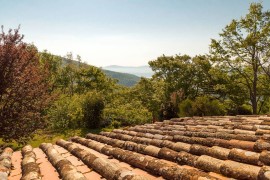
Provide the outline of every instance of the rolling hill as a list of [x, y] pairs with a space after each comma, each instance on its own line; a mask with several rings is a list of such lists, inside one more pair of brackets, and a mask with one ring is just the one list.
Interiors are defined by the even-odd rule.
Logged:
[[[118, 84], [129, 87], [134, 86], [138, 81], [139, 83], [140, 77], [133, 74], [127, 73], [117, 72], [109, 70], [108, 70], [101, 68], [102, 71], [108, 76], [114, 79], [118, 80]], [[67, 58], [62, 57], [63, 63], [63, 65], [66, 65], [68, 60]], [[78, 64], [78, 62], [76, 61], [71, 61], [75, 64]], [[86, 63], [84, 63], [85, 66], [89, 65]]]
[[119, 84], [129, 87], [134, 86], [138, 81], [139, 83], [140, 77], [137, 76], [132, 74], [116, 72], [108, 70], [102, 69], [103, 72], [108, 76], [114, 79], [117, 79], [118, 80], [118, 84]]
[[102, 68], [104, 69], [117, 72], [133, 74], [137, 76], [142, 77], [150, 78], [154, 73], [149, 66], [136, 66], [138, 67], [124, 66], [113, 65], [109, 66], [106, 66]]

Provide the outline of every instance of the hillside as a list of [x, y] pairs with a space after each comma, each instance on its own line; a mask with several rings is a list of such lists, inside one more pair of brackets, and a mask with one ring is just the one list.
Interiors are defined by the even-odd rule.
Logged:
[[[116, 72], [114, 71], [108, 70], [101, 68], [102, 71], [108, 76], [114, 79], [118, 80], [118, 84], [125, 86], [130, 87], [134, 85], [138, 82], [139, 82], [140, 79], [141, 78], [133, 74], [120, 72]], [[69, 59], [63, 58], [62, 57], [63, 63], [63, 65], [66, 65], [68, 60]], [[72, 63], [77, 64], [78, 64], [78, 61], [72, 61]], [[85, 66], [89, 65], [86, 63], [84, 63]]]
[[136, 84], [140, 79], [141, 78], [137, 76], [132, 74], [116, 72], [108, 70], [102, 69], [105, 74], [110, 77], [114, 79], [117, 79], [118, 80], [118, 84], [120, 84], [125, 86], [130, 87]]
[[154, 73], [149, 66], [139, 66], [135, 67], [127, 66], [122, 66], [113, 65], [109, 66], [106, 66], [102, 68], [104, 69], [117, 72], [133, 74], [137, 76], [142, 77], [150, 78]]

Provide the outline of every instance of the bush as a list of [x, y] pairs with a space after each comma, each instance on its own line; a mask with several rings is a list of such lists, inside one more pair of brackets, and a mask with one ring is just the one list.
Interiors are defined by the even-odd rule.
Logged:
[[109, 125], [113, 128], [120, 128], [121, 126], [121, 122], [117, 121], [112, 121], [111, 125]]
[[225, 113], [225, 107], [217, 100], [212, 100], [210, 97], [206, 96], [200, 96], [195, 99], [195, 101], [190, 101], [192, 100], [186, 99], [186, 100], [181, 102], [179, 106], [180, 113], [178, 114], [181, 116], [207, 116], [220, 115], [224, 115]]
[[103, 118], [103, 110], [105, 106], [104, 101], [104, 100], [100, 94], [94, 91], [95, 92], [90, 92], [85, 95], [84, 100], [82, 104], [83, 116], [83, 122], [84, 122], [86, 127], [91, 128], [95, 128], [99, 127], [101, 122]]
[[243, 105], [237, 108], [237, 114], [240, 115], [252, 115], [252, 107], [249, 105], [243, 104]]
[[71, 97], [65, 96], [61, 96], [58, 100], [54, 102], [53, 106], [48, 110], [48, 114], [49, 124], [50, 129], [57, 130], [55, 131], [60, 131], [71, 128], [76, 128], [82, 125], [83, 121], [82, 100], [81, 96], [77, 95], [75, 95]]
[[252, 113], [252, 109], [251, 105], [245, 104], [240, 105], [230, 100], [229, 100], [225, 102], [227, 103], [226, 104], [227, 114], [230, 115], [251, 115]]
[[71, 97], [67, 96], [61, 96], [48, 111], [49, 127], [54, 130], [59, 131], [70, 129], [85, 127], [90, 128], [95, 128], [99, 127], [100, 123], [102, 120], [102, 115], [104, 107], [104, 103], [103, 99], [99, 93], [95, 92], [90, 92], [86, 94], [82, 95], [75, 94]]
[[193, 111], [192, 106], [193, 102], [189, 99], [187, 99], [183, 101], [179, 104], [179, 115], [180, 117], [193, 116]]
[[225, 113], [225, 109], [222, 105], [218, 100], [211, 100], [211, 98], [206, 96], [196, 97], [195, 101], [192, 106], [193, 111], [194, 115], [201, 116], [221, 115], [224, 115]]
[[112, 122], [117, 121], [121, 123], [121, 125], [126, 126], [146, 123], [151, 122], [151, 113], [144, 107], [140, 101], [132, 101], [128, 103], [123, 103], [121, 100], [117, 99], [116, 100], [109, 105], [109, 106], [104, 109], [104, 116], [105, 120], [108, 120]]

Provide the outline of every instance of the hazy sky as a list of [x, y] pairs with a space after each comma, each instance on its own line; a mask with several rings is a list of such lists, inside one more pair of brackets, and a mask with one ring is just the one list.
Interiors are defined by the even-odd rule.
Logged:
[[[210, 38], [217, 38], [222, 29], [234, 18], [237, 19], [247, 14], [250, 2], [260, 2], [262, 1], [240, 0], [0, 0], [0, 25], [4, 25], [5, 29], [14, 28], [21, 24], [21, 33], [25, 35], [26, 42], [32, 42], [38, 47], [40, 51], [46, 49], [55, 54], [64, 56], [66, 53], [71, 51], [74, 55], [79, 54], [84, 61], [97, 66], [116, 65], [126, 65], [131, 66], [146, 65], [149, 60], [152, 60], [163, 54], [167, 55], [184, 54], [194, 55], [207, 53], [209, 48]], [[263, 0], [264, 10], [270, 9], [270, 0]]]

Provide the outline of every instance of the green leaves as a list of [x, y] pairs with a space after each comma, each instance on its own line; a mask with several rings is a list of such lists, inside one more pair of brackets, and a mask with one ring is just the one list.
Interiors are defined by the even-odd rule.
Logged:
[[[106, 106], [104, 110], [104, 116], [105, 120], [107, 120], [111, 122], [116, 121], [120, 122], [123, 126], [124, 126], [147, 123], [151, 122], [151, 114], [150, 110], [148, 110], [144, 103], [144, 101], [140, 101], [138, 94], [132, 89], [124, 88], [120, 88], [115, 91], [111, 94], [111, 98], [109, 100], [106, 104]], [[151, 99], [145, 99], [147, 101]]]
[[[212, 40], [210, 47], [211, 48], [210, 52], [216, 61], [219, 62], [219, 65], [227, 66], [227, 72], [230, 77], [239, 78], [235, 81], [246, 86], [243, 89], [247, 95], [249, 93], [249, 99], [252, 105], [254, 115], [258, 112], [257, 104], [261, 97], [261, 92], [265, 88], [263, 88], [266, 83], [264, 76], [270, 76], [269, 69], [269, 62], [266, 62], [269, 60], [270, 42], [270, 20], [270, 14], [268, 11], [264, 12], [262, 10], [262, 3], [252, 3], [249, 9], [249, 13], [244, 17], [239, 20], [232, 20], [232, 22], [224, 28], [222, 33], [220, 34], [221, 40]], [[233, 74], [237, 74], [239, 76], [233, 76]]]

